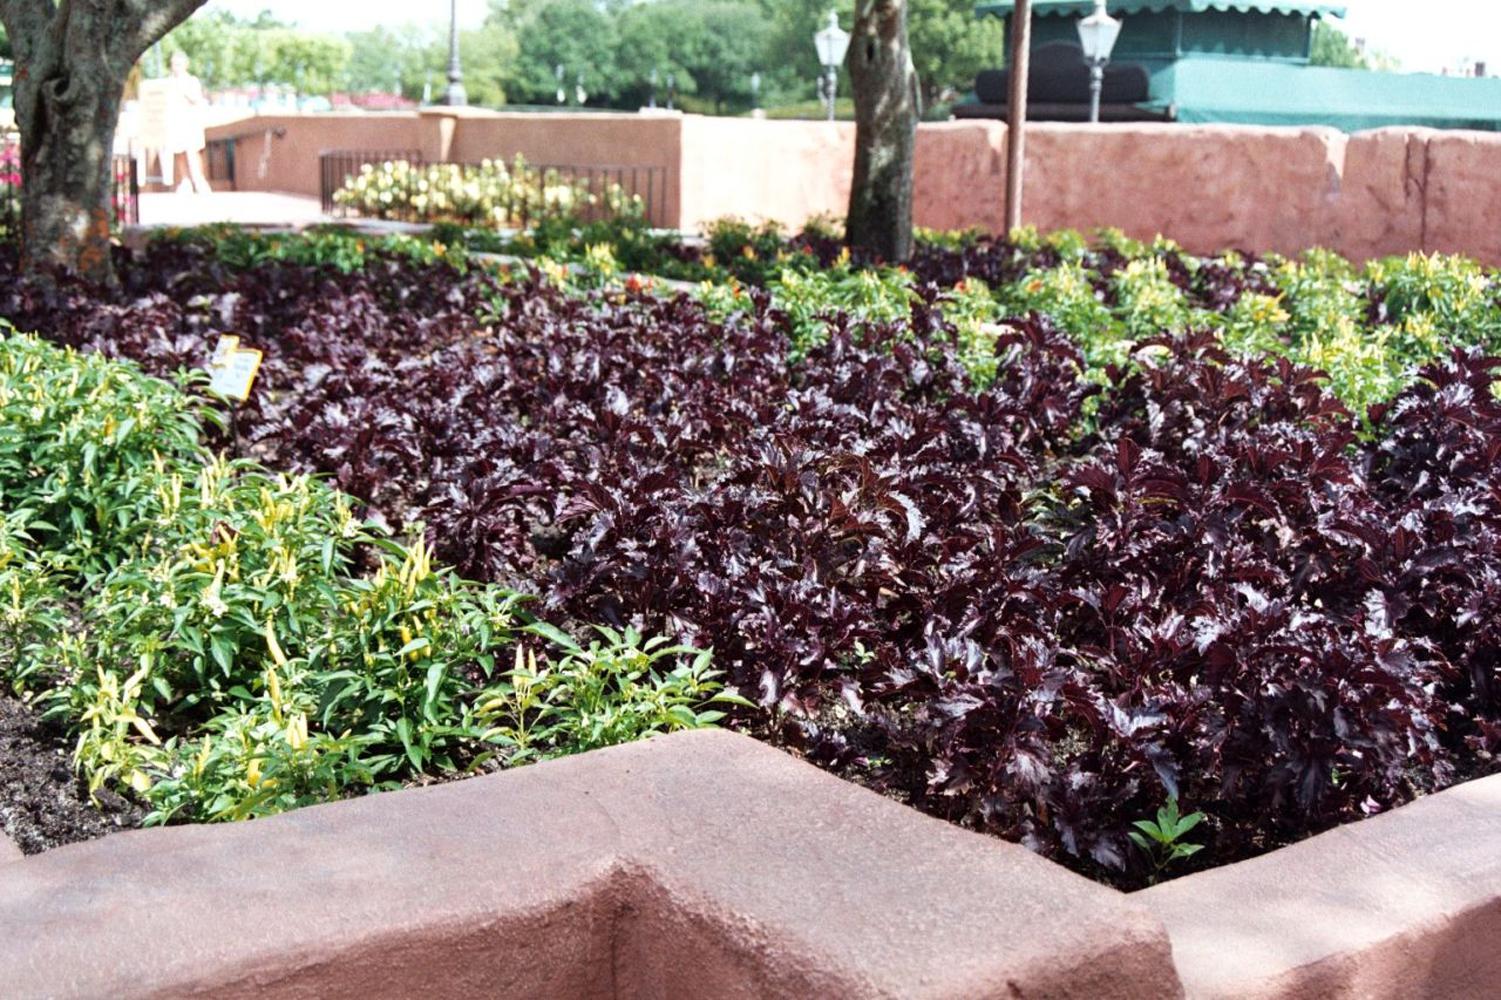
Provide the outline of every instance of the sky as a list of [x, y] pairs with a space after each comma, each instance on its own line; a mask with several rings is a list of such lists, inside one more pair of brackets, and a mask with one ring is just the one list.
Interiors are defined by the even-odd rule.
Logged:
[[1348, 15], [1339, 25], [1350, 35], [1367, 39], [1370, 46], [1397, 57], [1405, 70], [1435, 72], [1444, 67], [1454, 68], [1480, 60], [1487, 61], [1491, 75], [1501, 73], [1501, 3], [1496, 0], [1342, 0]]
[[[1486, 60], [1492, 74], [1501, 73], [1501, 0], [1343, 0], [1349, 15], [1340, 25], [1351, 35], [1367, 39], [1369, 46], [1399, 58], [1405, 70], [1430, 71]], [[240, 16], [252, 16], [267, 8], [278, 17], [316, 31], [340, 32], [381, 25], [395, 26], [448, 20], [449, 0], [211, 0], [206, 9], [224, 9]], [[461, 24], [472, 27], [483, 21], [487, 0], [457, 0]]]
[[[410, 24], [440, 21], [447, 24], [451, 0], [210, 0], [204, 10], [225, 10], [241, 17], [252, 17], [264, 10], [270, 10], [277, 18], [314, 31], [339, 33], [382, 25], [395, 27]], [[457, 0], [461, 26], [477, 27], [483, 21], [488, 5], [487, 0]]]

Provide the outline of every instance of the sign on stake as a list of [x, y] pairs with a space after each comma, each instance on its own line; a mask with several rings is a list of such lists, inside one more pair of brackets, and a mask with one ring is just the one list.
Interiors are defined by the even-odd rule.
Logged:
[[240, 348], [238, 336], [224, 335], [219, 338], [209, 364], [210, 390], [226, 398], [243, 402], [248, 399], [263, 358], [262, 351]]

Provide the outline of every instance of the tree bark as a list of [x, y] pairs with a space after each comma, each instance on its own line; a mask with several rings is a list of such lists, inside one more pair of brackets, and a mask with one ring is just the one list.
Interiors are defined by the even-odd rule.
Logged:
[[855, 168], [846, 228], [850, 245], [866, 250], [891, 263], [902, 262], [911, 256], [913, 245], [912, 210], [913, 160], [920, 105], [918, 78], [910, 54], [906, 18], [907, 0], [859, 0], [847, 62], [853, 84], [857, 126]]
[[113, 283], [110, 235], [111, 166], [115, 133], [126, 78], [144, 50], [199, 8], [207, 0], [0, 0], [0, 14], [15, 54], [14, 101], [20, 139], [23, 186], [21, 239], [23, 267], [34, 273], [57, 267], [101, 283]]

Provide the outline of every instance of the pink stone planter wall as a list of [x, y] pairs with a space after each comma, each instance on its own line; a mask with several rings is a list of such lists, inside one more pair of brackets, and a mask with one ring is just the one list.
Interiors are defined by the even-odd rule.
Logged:
[[[1026, 220], [1042, 229], [1117, 227], [1140, 239], [1166, 233], [1192, 251], [1208, 253], [1228, 248], [1291, 253], [1322, 245], [1358, 260], [1417, 250], [1464, 253], [1501, 266], [1501, 134], [1400, 128], [1348, 135], [1330, 129], [1136, 124], [1092, 126], [1034, 125], [1027, 145]], [[663, 217], [668, 225], [694, 230], [723, 215], [773, 219], [794, 227], [819, 214], [842, 215], [848, 200], [854, 136], [852, 124], [633, 114], [566, 115], [435, 109], [418, 113], [297, 115], [238, 121], [209, 130], [211, 136], [236, 135], [268, 126], [285, 128], [286, 136], [269, 144], [250, 139], [240, 150], [240, 189], [318, 194], [318, 154], [335, 149], [418, 149], [431, 159], [473, 160], [522, 154], [534, 163], [659, 166], [668, 174]], [[967, 121], [921, 125], [916, 154], [915, 216], [920, 226], [998, 230], [1002, 227], [1006, 127], [1000, 122]]]
[[741, 736], [707, 731], [675, 736], [466, 782], [345, 802], [237, 826], [175, 828], [122, 834], [0, 867], [0, 982], [5, 996], [566, 997], [1140, 998], [1207, 997], [1488, 997], [1501, 989], [1501, 778], [1478, 782], [1268, 857], [1128, 896], [1088, 882], [1017, 847], [932, 820]]

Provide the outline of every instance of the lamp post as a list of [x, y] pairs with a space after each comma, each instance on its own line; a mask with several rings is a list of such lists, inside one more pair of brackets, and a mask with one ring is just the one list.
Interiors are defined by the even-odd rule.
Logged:
[[1099, 123], [1104, 73], [1123, 23], [1107, 13], [1106, 0], [1095, 0], [1095, 10], [1078, 23], [1078, 32], [1085, 59], [1090, 71], [1090, 123]]
[[830, 10], [827, 25], [815, 34], [814, 41], [823, 71], [823, 76], [820, 82], [820, 94], [826, 102], [827, 121], [835, 121], [839, 67], [844, 63], [851, 36], [839, 27], [837, 12]]
[[467, 95], [462, 82], [463, 77], [460, 59], [459, 38], [459, 29], [457, 15], [457, 0], [451, 0], [451, 15], [449, 47], [448, 85], [443, 98], [443, 104], [449, 106], [463, 106], [467, 104]]

